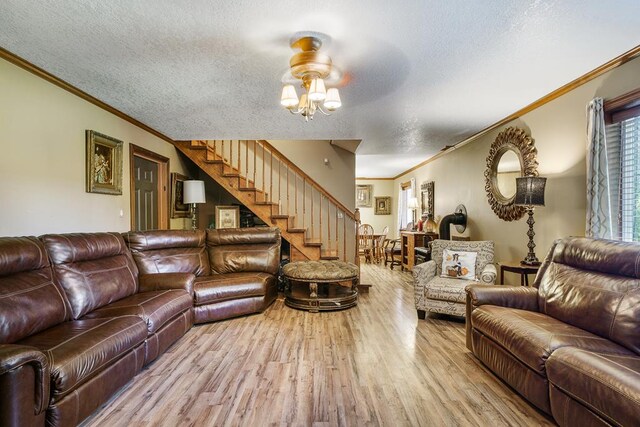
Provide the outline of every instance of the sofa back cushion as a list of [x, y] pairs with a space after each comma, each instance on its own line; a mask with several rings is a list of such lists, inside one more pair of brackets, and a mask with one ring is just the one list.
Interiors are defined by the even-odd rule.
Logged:
[[279, 268], [281, 241], [280, 230], [275, 227], [257, 227], [253, 228], [227, 229], [207, 230], [207, 245], [211, 270], [212, 274], [217, 274], [243, 272], [263, 272], [275, 275]]
[[36, 237], [0, 237], [0, 344], [11, 343], [54, 326], [69, 319], [69, 312], [68, 305], [63, 292], [53, 281], [51, 267], [43, 244]]
[[54, 277], [64, 290], [70, 304], [73, 319], [77, 319], [93, 310], [133, 294], [137, 292], [137, 269], [121, 235], [117, 233], [79, 233], [77, 234], [53, 234], [41, 236], [53, 265]]
[[611, 340], [640, 354], [640, 244], [586, 238], [570, 237], [555, 242], [541, 267], [534, 284], [539, 289], [538, 294], [540, 311], [557, 319]]
[[206, 233], [202, 230], [191, 231], [187, 230], [155, 230], [151, 231], [127, 232], [123, 236], [131, 251], [137, 266], [141, 274], [164, 273], [191, 273], [197, 276], [208, 275], [210, 270], [209, 261], [206, 246]]

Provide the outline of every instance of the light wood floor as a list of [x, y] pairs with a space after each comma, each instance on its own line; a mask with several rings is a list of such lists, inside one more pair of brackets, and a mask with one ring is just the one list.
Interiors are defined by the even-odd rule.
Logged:
[[196, 326], [155, 362], [136, 377], [115, 397], [86, 422], [86, 426], [136, 426], [301, 425], [468, 426], [519, 426], [552, 425], [549, 421], [485, 369], [466, 349], [464, 343], [464, 324], [444, 317], [418, 320], [414, 308], [411, 275], [375, 265], [362, 267], [363, 282], [373, 284], [370, 294], [361, 294], [358, 306], [347, 311], [314, 314], [287, 308], [281, 298], [264, 313], [212, 324]]

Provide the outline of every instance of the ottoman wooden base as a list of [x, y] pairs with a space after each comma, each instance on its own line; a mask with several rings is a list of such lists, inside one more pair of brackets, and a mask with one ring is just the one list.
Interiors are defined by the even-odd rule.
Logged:
[[356, 305], [358, 297], [358, 284], [359, 268], [354, 264], [338, 261], [319, 260], [321, 261], [302, 261], [290, 263], [283, 267], [283, 273], [289, 282], [289, 286], [285, 292], [285, 304], [288, 306], [313, 312], [342, 310]]
[[316, 288], [317, 297], [312, 297], [310, 288], [313, 288], [313, 283], [301, 283], [291, 283], [291, 289], [285, 293], [285, 304], [293, 308], [307, 310], [312, 312], [327, 311], [332, 311], [346, 309], [357, 305], [358, 292], [355, 290], [334, 284], [324, 283], [318, 283]]

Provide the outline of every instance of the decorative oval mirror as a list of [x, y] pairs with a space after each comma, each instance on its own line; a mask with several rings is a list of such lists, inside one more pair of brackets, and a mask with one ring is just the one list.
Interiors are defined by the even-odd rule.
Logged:
[[500, 196], [506, 200], [510, 200], [515, 197], [516, 189], [516, 183], [515, 178], [522, 176], [522, 165], [518, 153], [510, 149], [506, 150], [498, 160], [496, 179], [496, 189]]
[[525, 214], [525, 208], [514, 205], [515, 193], [515, 178], [522, 176], [537, 176], [537, 162], [536, 158], [537, 152], [532, 139], [521, 129], [509, 127], [498, 134], [491, 146], [489, 154], [486, 160], [487, 168], [485, 172], [485, 188], [490, 206], [498, 217], [506, 221], [518, 220]]

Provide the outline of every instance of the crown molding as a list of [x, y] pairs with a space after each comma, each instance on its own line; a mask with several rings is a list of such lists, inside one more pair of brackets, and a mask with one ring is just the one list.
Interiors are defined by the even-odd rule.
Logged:
[[475, 140], [489, 132], [510, 122], [554, 100], [588, 82], [640, 56], [640, 44], [626, 52], [557, 89], [519, 110], [463, 140], [455, 144], [451, 147], [441, 152], [403, 172], [395, 176], [395, 180], [441, 157], [446, 154]]
[[158, 131], [98, 99], [52, 74], [5, 49], [0, 46], [0, 58], [4, 59], [9, 62], [53, 84], [114, 115], [140, 128], [169, 143], [175, 143], [172, 139]]

